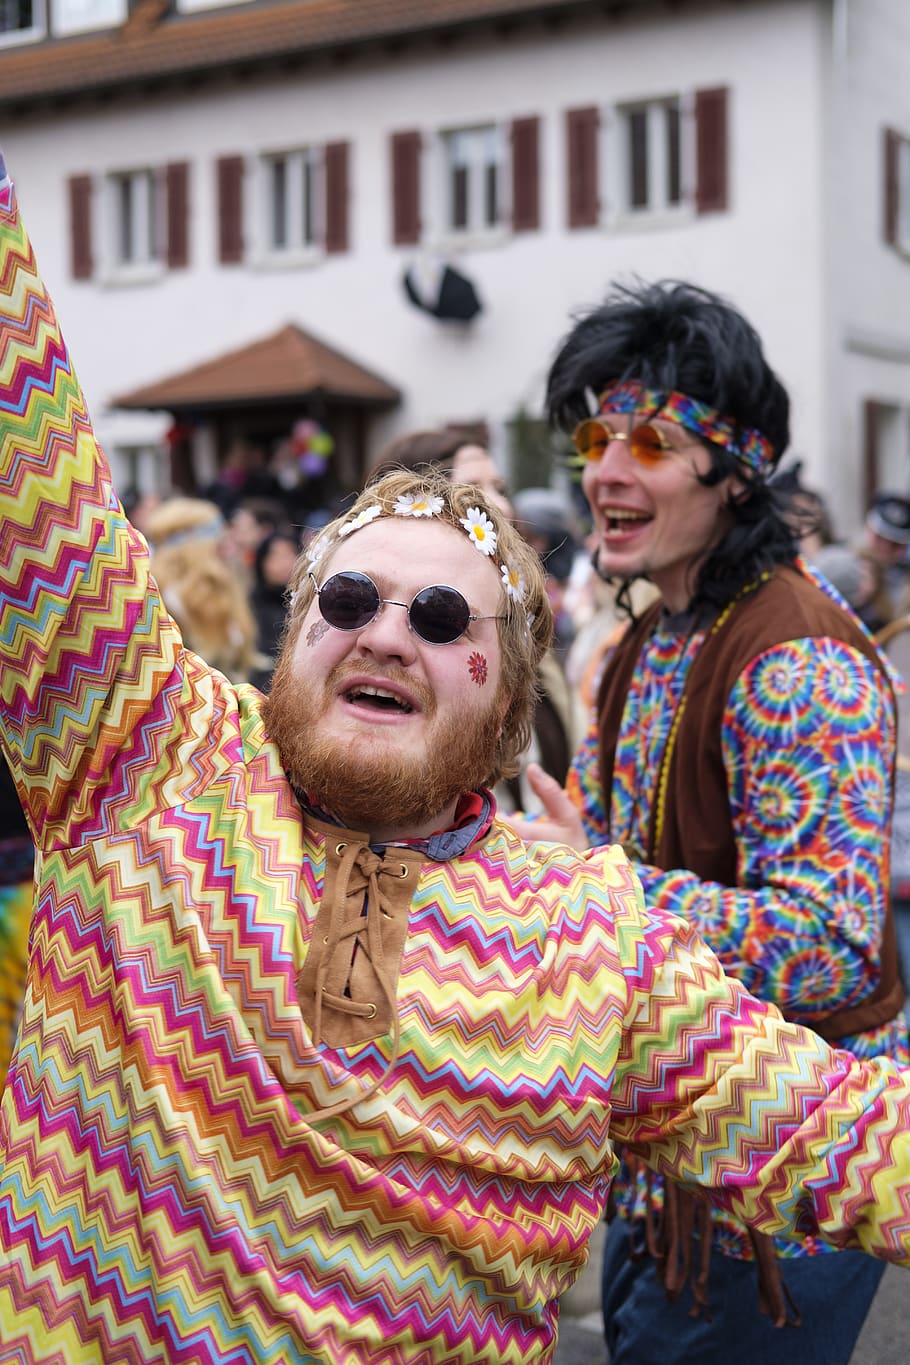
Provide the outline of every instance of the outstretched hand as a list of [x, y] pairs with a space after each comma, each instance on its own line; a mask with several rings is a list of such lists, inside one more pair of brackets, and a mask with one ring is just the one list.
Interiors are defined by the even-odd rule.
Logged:
[[504, 817], [520, 837], [527, 842], [542, 841], [568, 844], [579, 851], [585, 851], [590, 845], [585, 833], [579, 812], [561, 785], [536, 763], [530, 763], [527, 768], [526, 775], [530, 786], [542, 804], [543, 810], [538, 818], [531, 820], [509, 814]]

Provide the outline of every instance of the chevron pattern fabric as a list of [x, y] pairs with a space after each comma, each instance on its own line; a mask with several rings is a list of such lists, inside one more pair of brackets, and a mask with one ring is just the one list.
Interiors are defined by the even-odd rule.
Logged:
[[620, 851], [524, 847], [501, 822], [452, 863], [424, 862], [416, 876], [398, 986], [398, 1059], [377, 1090], [344, 1114], [312, 1120], [314, 1112], [382, 1077], [392, 1052], [388, 1036], [341, 1050], [311, 1042], [295, 989], [319, 906], [327, 860], [325, 831], [305, 822], [261, 724], [258, 693], [233, 686], [185, 651], [148, 575], [146, 547], [122, 515], [8, 182], [0, 180], [0, 699], [4, 748], [35, 834], [39, 867], [24, 1009], [0, 1116], [0, 1360], [18, 1365], [299, 1365], [504, 1365], [552, 1359], [560, 1296], [582, 1268], [613, 1165], [611, 1138], [647, 1151], [663, 1173], [715, 1187], [718, 1199], [771, 1232], [814, 1232], [897, 1259], [910, 1259], [910, 1103], [907, 1077], [890, 1061], [857, 1064], [744, 994], [683, 922], [647, 908]]

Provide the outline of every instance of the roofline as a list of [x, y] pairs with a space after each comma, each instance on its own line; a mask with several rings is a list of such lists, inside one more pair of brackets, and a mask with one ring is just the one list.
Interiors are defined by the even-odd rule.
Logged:
[[269, 410], [284, 406], [290, 407], [315, 400], [337, 406], [377, 409], [396, 407], [401, 401], [401, 396], [373, 396], [352, 394], [321, 386], [317, 386], [294, 393], [262, 396], [215, 399], [183, 400], [167, 403], [144, 401], [140, 398], [133, 399], [128, 393], [121, 398], [112, 398], [107, 405], [111, 411], [163, 412], [175, 417], [196, 414], [213, 415], [221, 412]]
[[[203, 31], [213, 18], [213, 11], [165, 16], [162, 22], [136, 33], [128, 22], [116, 28], [56, 39], [50, 36], [33, 44], [0, 48], [0, 110], [28, 112], [40, 102], [42, 110], [59, 103], [83, 102], [122, 91], [147, 94], [179, 81], [246, 73], [283, 61], [296, 64], [314, 57], [354, 55], [376, 45], [392, 47], [415, 40], [444, 37], [492, 27], [506, 30], [517, 22], [532, 20], [549, 25], [582, 15], [620, 16], [655, 0], [549, 0], [533, 5], [524, 0], [492, 0], [484, 5], [467, 0], [462, 14], [434, 14], [433, 5], [426, 0], [403, 18], [394, 10], [385, 23], [370, 6], [359, 29], [351, 7], [317, 4], [310, 7], [314, 22], [297, 27], [279, 20], [249, 50], [232, 53], [197, 51], [194, 44], [182, 61], [180, 37]], [[250, 10], [246, 7], [216, 12], [221, 31], [241, 30]], [[41, 58], [17, 85], [13, 59], [40, 52]], [[3, 70], [7, 56], [10, 60], [9, 80]], [[276, 4], [273, 8], [280, 20], [282, 5]], [[326, 9], [321, 27], [314, 23]], [[86, 64], [76, 64], [81, 51]], [[105, 50], [115, 61], [104, 61]]]

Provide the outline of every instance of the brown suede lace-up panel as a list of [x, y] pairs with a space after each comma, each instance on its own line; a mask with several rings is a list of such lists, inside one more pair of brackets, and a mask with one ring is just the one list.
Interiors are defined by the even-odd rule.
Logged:
[[408, 928], [409, 910], [425, 855], [413, 849], [392, 847], [381, 854], [371, 851], [366, 835], [312, 821], [326, 839], [326, 867], [323, 894], [302, 969], [297, 975], [297, 991], [301, 1012], [315, 1042], [342, 1049], [393, 1033], [393, 1058], [397, 1052], [398, 1034], [397, 990], [401, 959]]

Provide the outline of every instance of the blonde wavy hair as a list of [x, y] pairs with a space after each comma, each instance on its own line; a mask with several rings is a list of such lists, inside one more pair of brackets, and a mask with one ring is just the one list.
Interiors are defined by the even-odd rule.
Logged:
[[504, 616], [497, 623], [501, 652], [500, 694], [508, 699], [503, 726], [488, 778], [490, 784], [519, 773], [521, 757], [531, 741], [533, 715], [537, 699], [537, 668], [553, 637], [553, 619], [539, 556], [475, 485], [452, 483], [445, 473], [424, 470], [392, 472], [381, 476], [368, 484], [352, 506], [325, 528], [320, 537], [300, 555], [289, 585], [291, 596], [283, 650], [292, 650], [316, 590], [309, 572], [325, 568], [343, 539], [340, 530], [369, 508], [380, 507], [379, 519], [393, 516], [396, 500], [410, 496], [419, 500], [440, 498], [441, 508], [435, 518], [467, 535], [462, 519], [474, 508], [486, 515], [496, 532], [496, 547], [491, 561], [525, 586], [519, 601], [503, 588]]
[[160, 504], [148, 516], [144, 532], [150, 548], [152, 572], [165, 605], [180, 629], [185, 646], [236, 683], [247, 681], [256, 657], [256, 626], [244, 586], [218, 552], [225, 526], [218, 507], [207, 500], [176, 496]]

